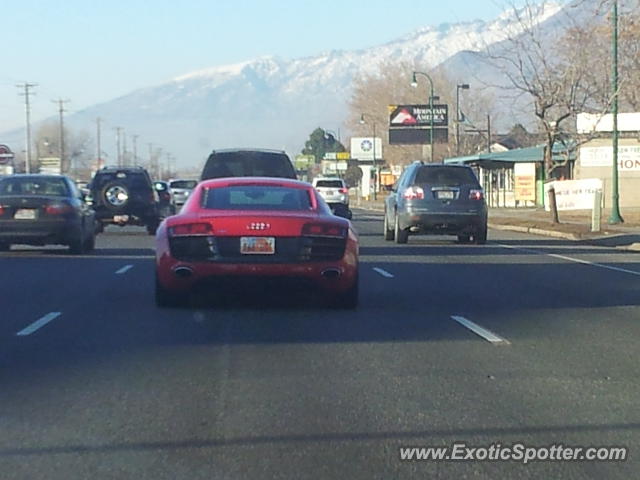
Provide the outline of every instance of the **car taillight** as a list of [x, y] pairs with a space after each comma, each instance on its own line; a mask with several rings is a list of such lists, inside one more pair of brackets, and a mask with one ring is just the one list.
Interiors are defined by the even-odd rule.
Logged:
[[423, 189], [420, 187], [415, 186], [411, 186], [406, 189], [403, 193], [403, 197], [408, 200], [413, 200], [415, 199], [422, 200], [425, 198]]
[[484, 198], [483, 191], [481, 190], [475, 189], [471, 189], [469, 195], [469, 199], [474, 200], [481, 200]]
[[171, 236], [182, 236], [205, 235], [211, 235], [213, 231], [212, 225], [208, 223], [193, 223], [187, 224], [176, 225], [169, 228], [169, 232]]
[[4, 215], [5, 211], [5, 207], [4, 206], [0, 206], [0, 216]]
[[53, 204], [45, 206], [45, 213], [49, 215], [60, 215], [72, 212], [74, 208], [69, 205], [61, 204]]
[[338, 191], [343, 194], [347, 194], [348, 192], [348, 188], [342, 188]]
[[346, 236], [347, 230], [346, 228], [339, 225], [329, 224], [305, 224], [302, 230], [302, 236], [316, 236], [337, 237], [342, 238]]

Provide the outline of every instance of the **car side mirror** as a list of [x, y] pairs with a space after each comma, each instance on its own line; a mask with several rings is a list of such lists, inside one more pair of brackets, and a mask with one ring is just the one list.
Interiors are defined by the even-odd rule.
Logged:
[[337, 205], [333, 208], [333, 213], [336, 217], [337, 216], [351, 220], [353, 215], [351, 210], [346, 206], [341, 204]]

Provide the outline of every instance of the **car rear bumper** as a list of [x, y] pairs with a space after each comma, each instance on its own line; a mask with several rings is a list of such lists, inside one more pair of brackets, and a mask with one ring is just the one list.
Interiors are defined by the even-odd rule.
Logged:
[[486, 228], [487, 220], [486, 213], [482, 212], [431, 212], [427, 213], [421, 212], [409, 212], [404, 214], [399, 214], [398, 220], [400, 229], [410, 229], [412, 233], [453, 235], [462, 234], [472, 234], [478, 230]]
[[341, 293], [352, 287], [357, 278], [357, 261], [350, 262], [345, 260], [307, 263], [275, 264], [246, 263], [240, 264], [224, 263], [187, 262], [177, 260], [169, 256], [163, 256], [157, 264], [158, 281], [166, 289], [177, 293], [189, 291], [200, 285], [223, 286], [230, 289], [239, 286], [252, 285], [259, 289], [280, 282], [296, 286], [308, 288], [315, 288], [330, 292]]
[[50, 221], [25, 222], [21, 221], [4, 221], [0, 222], [0, 242], [15, 244], [42, 245], [51, 244], [67, 244], [76, 239], [81, 231], [81, 226], [79, 220], [54, 220]]

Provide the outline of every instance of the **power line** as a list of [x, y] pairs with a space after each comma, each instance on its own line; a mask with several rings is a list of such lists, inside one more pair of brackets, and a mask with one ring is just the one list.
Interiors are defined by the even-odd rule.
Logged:
[[26, 130], [26, 156], [25, 169], [26, 173], [30, 173], [31, 169], [31, 137], [30, 114], [30, 94], [36, 94], [30, 91], [30, 90], [39, 84], [25, 82], [22, 84], [17, 84], [16, 87], [23, 89], [23, 93], [18, 94], [25, 97]]

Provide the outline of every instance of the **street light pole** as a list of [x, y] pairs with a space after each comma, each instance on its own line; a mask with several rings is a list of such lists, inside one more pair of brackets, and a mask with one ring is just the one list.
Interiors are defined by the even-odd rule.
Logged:
[[[374, 201], [377, 200], [377, 190], [379, 182], [379, 177], [378, 173], [376, 169], [376, 124], [374, 119], [372, 119], [373, 141], [373, 162], [374, 180], [373, 197]], [[370, 114], [361, 113], [360, 124], [365, 124], [365, 116], [372, 118]]]
[[612, 91], [613, 98], [612, 107], [613, 126], [612, 139], [613, 158], [612, 173], [612, 208], [608, 223], [613, 224], [623, 223], [624, 221], [620, 214], [619, 207], [619, 189], [618, 166], [618, 144], [619, 136], [617, 119], [618, 111], [618, 0], [613, 1], [611, 16], [612, 18]]
[[427, 78], [429, 82], [430, 86], [429, 109], [430, 107], [430, 163], [434, 163], [434, 137], [433, 139], [434, 127], [433, 102], [434, 98], [434, 88], [432, 79], [427, 73], [415, 71], [413, 73], [411, 85], [415, 88], [418, 84], [417, 79], [417, 75], [421, 75]]
[[459, 124], [461, 120], [460, 115], [459, 97], [459, 93], [460, 89], [467, 90], [470, 88], [469, 84], [457, 84], [456, 87], [456, 156], [460, 156], [460, 137]]

